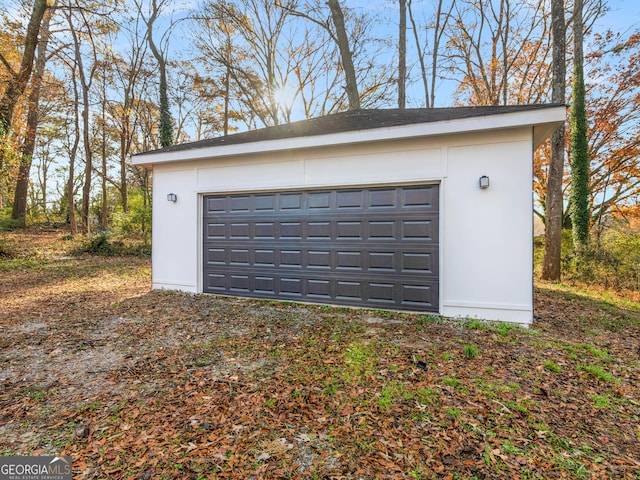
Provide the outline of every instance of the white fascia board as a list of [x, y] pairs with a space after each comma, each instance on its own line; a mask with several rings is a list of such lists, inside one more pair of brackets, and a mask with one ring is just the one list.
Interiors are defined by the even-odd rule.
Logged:
[[133, 165], [147, 165], [261, 153], [288, 150], [402, 139], [464, 133], [478, 131], [532, 126], [535, 130], [537, 144], [541, 143], [548, 135], [566, 120], [566, 110], [564, 106], [556, 106], [543, 109], [481, 116], [436, 122], [430, 122], [329, 134], [271, 140], [229, 145], [221, 145], [162, 152], [152, 152], [139, 154], [133, 157]]

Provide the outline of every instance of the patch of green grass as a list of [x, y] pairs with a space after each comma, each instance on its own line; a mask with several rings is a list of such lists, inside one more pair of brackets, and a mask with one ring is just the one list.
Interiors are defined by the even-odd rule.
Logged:
[[592, 346], [593, 345], [585, 344], [581, 344], [580, 346], [586, 350], [591, 354], [604, 360], [610, 360], [610, 356], [609, 356], [608, 352], [599, 349]]
[[555, 460], [556, 460], [556, 466], [555, 470], [560, 470], [564, 471], [572, 476], [572, 477], [580, 479], [586, 479], [591, 477], [589, 470], [585, 465], [570, 457], [565, 455], [558, 455]]
[[411, 419], [415, 422], [419, 423], [431, 421], [432, 415], [429, 411], [425, 410], [421, 410], [412, 414]]
[[461, 414], [462, 413], [459, 409], [451, 407], [447, 407], [447, 409], [445, 410], [447, 414], [451, 415], [453, 417], [458, 418]]
[[445, 377], [442, 379], [442, 383], [447, 386], [454, 388], [456, 388], [459, 386], [460, 382], [457, 378], [453, 377]]
[[522, 455], [523, 453], [522, 449], [519, 448], [514, 445], [508, 441], [504, 441], [502, 444], [502, 448], [505, 453], [511, 455]]
[[488, 444], [485, 447], [483, 454], [483, 459], [485, 463], [485, 465], [489, 468], [491, 468], [492, 460], [491, 462], [490, 448]]
[[598, 365], [584, 365], [578, 368], [588, 374], [608, 383], [610, 383], [615, 379], [611, 373], [605, 371], [602, 366]]
[[323, 392], [327, 395], [332, 396], [338, 393], [339, 387], [338, 383], [332, 379], [325, 381], [325, 386]]
[[433, 403], [437, 395], [433, 389], [426, 387], [416, 389], [415, 393], [415, 397], [422, 403]]
[[513, 400], [505, 400], [504, 403], [509, 409], [519, 412], [525, 415], [528, 414], [528, 408], [524, 405]]
[[377, 404], [384, 409], [387, 409], [393, 406], [393, 404], [396, 398], [401, 397], [407, 392], [402, 384], [396, 382], [392, 382], [383, 388], [377, 401]]
[[608, 395], [600, 395], [594, 394], [590, 396], [593, 400], [594, 404], [594, 408], [599, 409], [607, 409], [612, 407], [612, 401], [610, 396]]
[[203, 367], [211, 365], [214, 362], [209, 358], [199, 357], [201, 358], [196, 359], [195, 364], [196, 367]]
[[552, 361], [549, 360], [544, 363], [544, 369], [551, 372], [558, 373], [562, 370], [561, 369], [557, 364]]
[[426, 325], [435, 323], [439, 323], [444, 321], [444, 317], [438, 315], [430, 314], [424, 315], [418, 315], [416, 319], [417, 323], [417, 330], [422, 330]]
[[276, 403], [276, 399], [274, 398], [270, 398], [265, 401], [265, 407], [268, 408], [272, 408]]
[[427, 474], [422, 468], [418, 467], [408, 472], [407, 475], [410, 478], [414, 480], [425, 480], [429, 478], [430, 478]]
[[473, 330], [481, 329], [486, 327], [486, 324], [478, 320], [471, 320], [464, 324], [465, 327], [470, 329]]
[[474, 359], [478, 357], [479, 356], [479, 352], [478, 348], [474, 345], [470, 344], [466, 344], [463, 349], [464, 355], [467, 359]]
[[344, 361], [351, 375], [357, 377], [365, 376], [371, 374], [377, 361], [377, 356], [375, 350], [372, 345], [362, 342], [358, 342], [351, 345], [346, 351], [344, 355]]
[[42, 264], [41, 260], [30, 258], [21, 258], [3, 259], [0, 256], [0, 271], [6, 272], [27, 270], [28, 269], [36, 267]]
[[515, 327], [514, 324], [506, 322], [501, 322], [495, 327], [498, 334], [504, 337], [508, 335]]
[[42, 387], [38, 385], [33, 385], [28, 387], [27, 387], [23, 390], [25, 394], [29, 396], [32, 400], [42, 400], [46, 395], [46, 390]]
[[269, 350], [268, 355], [269, 358], [274, 359], [278, 359], [282, 355], [282, 351], [280, 349], [276, 348]]
[[99, 401], [95, 401], [81, 406], [78, 410], [83, 413], [89, 412], [93, 412], [97, 410], [101, 407], [101, 403]]

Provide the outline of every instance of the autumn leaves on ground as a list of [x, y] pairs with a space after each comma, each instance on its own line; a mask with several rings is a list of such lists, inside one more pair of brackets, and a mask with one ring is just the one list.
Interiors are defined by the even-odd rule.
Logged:
[[597, 300], [564, 287], [539, 285], [536, 291], [537, 323], [529, 330], [474, 321], [451, 321], [434, 316], [345, 309], [150, 291], [149, 259], [70, 254], [73, 242], [56, 230], [30, 230], [0, 236], [0, 455], [72, 455], [76, 478], [147, 479], [264, 478], [409, 479], [556, 478], [640, 478], [640, 304], [617, 297]]

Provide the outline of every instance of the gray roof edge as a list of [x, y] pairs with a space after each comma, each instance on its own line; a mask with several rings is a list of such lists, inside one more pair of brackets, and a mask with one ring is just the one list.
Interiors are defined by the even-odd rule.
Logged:
[[371, 130], [379, 128], [397, 127], [423, 123], [430, 123], [451, 121], [482, 116], [491, 116], [561, 107], [567, 108], [565, 104], [549, 104], [514, 105], [506, 106], [480, 106], [421, 109], [370, 109], [350, 110], [315, 118], [222, 136], [138, 153], [133, 156], [143, 156], [221, 146], [248, 144], [258, 142], [324, 135], [328, 134]]

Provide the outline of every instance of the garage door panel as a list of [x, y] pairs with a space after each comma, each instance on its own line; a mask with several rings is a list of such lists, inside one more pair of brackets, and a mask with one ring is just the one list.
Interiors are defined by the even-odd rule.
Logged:
[[307, 295], [318, 299], [323, 298], [321, 299], [330, 300], [331, 298], [331, 281], [324, 279], [307, 279]]
[[271, 212], [275, 211], [276, 201], [276, 194], [268, 194], [266, 195], [262, 194], [259, 195], [255, 195], [254, 200], [255, 198], [255, 211], [264, 212], [271, 211]]
[[294, 210], [301, 210], [303, 206], [303, 193], [296, 193], [294, 194], [280, 194], [280, 209], [289, 211]]
[[255, 276], [254, 292], [258, 294], [262, 294], [275, 295], [276, 291], [275, 287], [276, 281], [273, 276]]
[[281, 298], [359, 306], [430, 311], [438, 310], [438, 185], [289, 192], [209, 196], [204, 197], [204, 292], [255, 297]]
[[337, 210], [352, 209], [356, 208], [358, 209], [363, 207], [364, 192], [361, 190], [352, 191], [346, 190], [348, 191], [338, 191], [337, 194], [336, 206]]
[[387, 220], [383, 221], [368, 221], [368, 238], [372, 239], [383, 240], [392, 240], [396, 238], [396, 220]]
[[288, 277], [282, 277], [280, 280], [280, 293], [290, 296], [302, 296], [303, 279], [295, 277], [292, 278]]
[[307, 267], [311, 269], [323, 269], [328, 270], [332, 268], [332, 252], [327, 250], [325, 251], [310, 250], [307, 254], [308, 264], [307, 262]]
[[307, 239], [313, 239], [317, 241], [322, 240], [332, 240], [332, 221], [314, 221], [307, 223]]
[[393, 283], [374, 283], [370, 282], [368, 285], [368, 297], [369, 301], [379, 303], [384, 303], [390, 305], [395, 304], [395, 287]]
[[247, 249], [230, 249], [229, 263], [230, 265], [239, 266], [247, 266], [251, 265], [250, 256], [250, 251]]
[[417, 187], [415, 188], [405, 188], [403, 191], [403, 207], [431, 207], [434, 203], [433, 190], [428, 188]]
[[396, 252], [389, 252], [371, 251], [367, 252], [368, 256], [368, 271], [375, 271], [387, 273], [396, 271]]
[[234, 223], [230, 224], [228, 229], [229, 235], [229, 239], [234, 240], [246, 240], [250, 238], [250, 228], [249, 223], [241, 222], [243, 223]]
[[226, 225], [223, 223], [208, 223], [206, 230], [206, 239], [213, 239], [217, 240], [226, 238]]
[[379, 209], [384, 209], [395, 208], [397, 205], [397, 189], [394, 188], [390, 189], [384, 189], [369, 191], [368, 204], [368, 208]]
[[228, 210], [230, 214], [231, 213], [247, 212], [251, 210], [253, 200], [251, 196], [241, 196], [238, 195], [230, 197]]
[[223, 293], [227, 291], [227, 282], [224, 274], [219, 274], [209, 273], [206, 277], [205, 281], [206, 285], [206, 291], [215, 292], [219, 292]]
[[250, 277], [247, 273], [247, 275], [229, 275], [229, 287], [231, 292], [242, 293], [247, 293], [251, 291], [250, 284]]
[[308, 195], [308, 207], [310, 211], [325, 210], [331, 208], [331, 202], [332, 194], [329, 192], [310, 192]]

